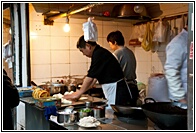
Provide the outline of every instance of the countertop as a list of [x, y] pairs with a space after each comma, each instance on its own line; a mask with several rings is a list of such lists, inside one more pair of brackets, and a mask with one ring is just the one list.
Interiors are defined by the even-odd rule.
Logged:
[[52, 130], [155, 130], [154, 128], [154, 124], [147, 118], [133, 119], [131, 118], [119, 117], [114, 114], [113, 113], [113, 118], [100, 118], [98, 119], [101, 123], [98, 127], [88, 128], [81, 127], [76, 124], [78, 123], [74, 123], [70, 125], [64, 125], [64, 123], [58, 123], [57, 120], [57, 116], [51, 116], [49, 122], [50, 120], [50, 127], [52, 127], [51, 131]]
[[[107, 115], [107, 110], [105, 116], [113, 116], [111, 117], [106, 117], [99, 119], [98, 119], [101, 123], [98, 127], [94, 128], [84, 128], [77, 125], [77, 123], [75, 123], [71, 125], [65, 125], [62, 123], [58, 123], [57, 120], [57, 116], [51, 116], [51, 119], [47, 122], [49, 122], [49, 126], [50, 130], [154, 130], [154, 125], [148, 118], [132, 119], [133, 118], [120, 117], [112, 113], [108, 114]], [[36, 108], [41, 111], [43, 112], [44, 109], [36, 106], [33, 104], [35, 104], [35, 100], [31, 97], [23, 97], [25, 98], [20, 98], [21, 101], [28, 104], [29, 105]], [[43, 127], [39, 129], [44, 129], [44, 127]]]

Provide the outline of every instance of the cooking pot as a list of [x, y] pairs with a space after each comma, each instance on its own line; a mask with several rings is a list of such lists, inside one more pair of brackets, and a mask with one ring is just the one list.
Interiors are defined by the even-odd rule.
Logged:
[[77, 88], [77, 85], [73, 84], [69, 84], [68, 89], [69, 92], [74, 91], [75, 92]]
[[59, 93], [65, 94], [63, 93], [67, 90], [67, 86], [64, 84], [51, 83], [47, 83], [45, 84], [37, 86], [41, 88], [42, 88], [48, 91], [49, 93], [50, 91], [50, 95], [51, 95]]
[[160, 128], [162, 129], [175, 130], [187, 130], [187, 109], [183, 109], [177, 106], [176, 105], [175, 103], [171, 102], [157, 102], [153, 99], [151, 98], [147, 98], [143, 101], [145, 101], [145, 104], [141, 105], [142, 109], [148, 118], [153, 122]]

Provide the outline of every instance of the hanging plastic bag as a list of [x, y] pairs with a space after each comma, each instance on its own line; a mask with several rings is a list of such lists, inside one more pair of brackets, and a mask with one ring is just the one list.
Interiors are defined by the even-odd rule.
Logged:
[[168, 27], [169, 29], [169, 23], [165, 20], [161, 21], [163, 20], [161, 18], [158, 22], [157, 26], [156, 26], [154, 35], [153, 36], [153, 41], [162, 42], [166, 42]]
[[95, 23], [93, 22], [92, 21], [93, 18], [89, 17], [88, 20], [88, 22], [83, 23], [84, 38], [85, 41], [97, 41], [98, 40], [98, 36], [97, 27]]
[[139, 26], [138, 32], [139, 34], [138, 39], [141, 43], [143, 41], [146, 31], [146, 25], [143, 24]]
[[130, 39], [138, 39], [139, 35], [139, 26], [137, 25], [135, 26], [134, 26], [132, 31], [131, 34]]
[[137, 25], [135, 26], [134, 26], [132, 31], [133, 31], [130, 37], [129, 45], [134, 46], [138, 46], [136, 45], [140, 46], [141, 44], [141, 43], [138, 38], [139, 38], [140, 34], [140, 29], [138, 25]]
[[168, 88], [167, 81], [165, 75], [161, 73], [152, 73], [150, 77], [148, 79], [148, 89], [146, 97], [149, 97], [154, 99], [155, 101], [160, 102], [170, 102]]
[[[160, 45], [158, 41], [152, 41], [151, 53], [152, 52], [153, 53], [158, 51]], [[156, 34], [155, 33], [155, 22], [153, 22], [152, 25], [152, 35]]]
[[149, 21], [146, 25], [146, 32], [142, 42], [141, 45], [144, 50], [147, 51], [151, 50], [152, 44], [152, 36], [153, 38], [152, 33], [150, 29], [150, 25]]

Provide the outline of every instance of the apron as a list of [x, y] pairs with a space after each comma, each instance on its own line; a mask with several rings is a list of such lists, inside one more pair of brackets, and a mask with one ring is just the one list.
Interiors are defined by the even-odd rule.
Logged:
[[[106, 106], [106, 111], [108, 109], [112, 109], [110, 105], [110, 104], [114, 104], [115, 105], [116, 96], [117, 84], [119, 82], [125, 79], [121, 79], [117, 81], [117, 82], [105, 84], [102, 84], [103, 94], [104, 92], [105, 98], [109, 101], [107, 102], [108, 106], [107, 108]], [[132, 99], [132, 95], [128, 85], [126, 81], [125, 81], [131, 97]]]

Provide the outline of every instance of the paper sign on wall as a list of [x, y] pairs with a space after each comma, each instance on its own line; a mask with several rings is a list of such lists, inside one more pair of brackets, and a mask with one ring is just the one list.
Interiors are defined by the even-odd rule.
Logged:
[[193, 41], [192, 41], [190, 46], [190, 50], [189, 59], [193, 59]]

